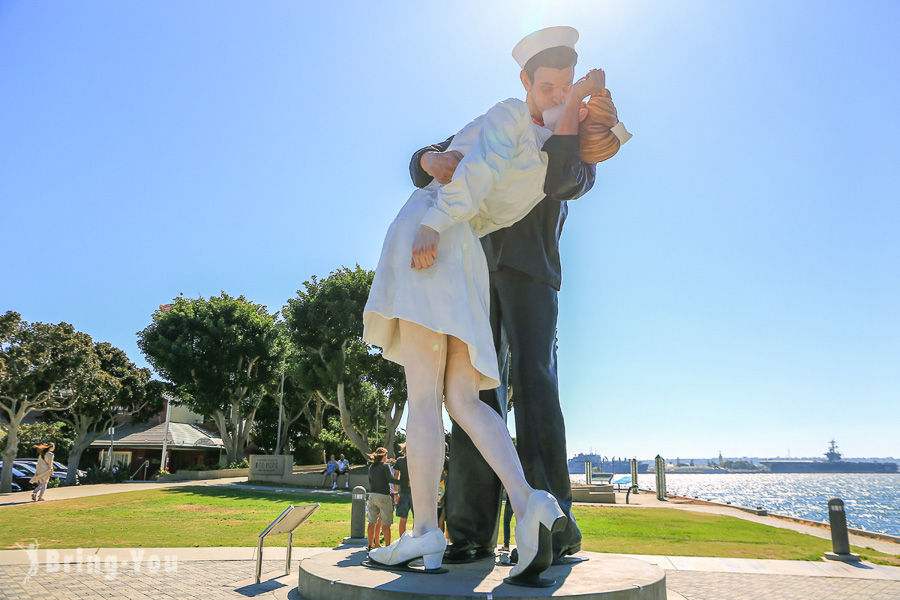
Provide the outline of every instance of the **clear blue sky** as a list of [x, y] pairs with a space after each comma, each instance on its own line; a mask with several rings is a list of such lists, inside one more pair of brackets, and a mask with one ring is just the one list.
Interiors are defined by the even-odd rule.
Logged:
[[621, 118], [636, 137], [599, 169], [594, 191], [571, 205], [562, 243], [564, 277], [559, 325], [561, 388], [570, 454], [592, 449], [609, 456], [817, 455], [833, 436], [847, 456], [900, 456], [900, 37], [900, 4], [894, 1], [464, 2], [101, 2], [53, 3], [0, 1], [0, 219], [4, 240], [0, 274], [0, 310], [18, 310], [27, 321], [69, 322], [100, 341], [110, 341], [144, 366], [135, 338], [157, 306], [178, 295], [242, 294], [277, 311], [305, 280], [344, 265], [374, 268], [387, 226], [411, 191], [406, 165], [414, 149], [443, 139], [502, 98], [524, 96], [510, 50], [522, 36], [540, 27], [567, 23], [580, 29], [578, 76], [593, 66], [603, 67]]

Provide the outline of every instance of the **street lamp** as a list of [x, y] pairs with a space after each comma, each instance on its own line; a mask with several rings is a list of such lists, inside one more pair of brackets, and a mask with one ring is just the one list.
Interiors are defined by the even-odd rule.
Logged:
[[167, 464], [167, 452], [168, 438], [170, 419], [171, 401], [167, 396], [166, 401], [166, 414], [162, 452], [160, 470], [165, 471]]
[[112, 470], [113, 466], [113, 458], [114, 438], [115, 428], [111, 426], [108, 430], [110, 437], [109, 460], [109, 469]]
[[282, 369], [282, 375], [279, 396], [279, 413], [277, 434], [276, 451], [277, 453], [282, 454], [281, 445], [281, 437], [283, 417], [283, 393], [285, 374], [285, 366], [283, 362]]

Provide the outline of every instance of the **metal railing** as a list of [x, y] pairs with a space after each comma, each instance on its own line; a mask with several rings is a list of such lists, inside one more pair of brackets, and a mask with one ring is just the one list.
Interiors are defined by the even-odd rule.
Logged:
[[150, 461], [146, 459], [131, 476], [128, 480], [133, 481], [136, 475], [144, 468], [144, 475], [143, 479], [146, 480], [147, 478], [147, 468], [149, 467]]

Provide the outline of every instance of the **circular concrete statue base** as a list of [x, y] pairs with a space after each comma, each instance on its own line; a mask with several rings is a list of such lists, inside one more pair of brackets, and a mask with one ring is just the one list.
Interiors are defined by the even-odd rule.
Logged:
[[360, 563], [368, 557], [365, 549], [341, 547], [323, 552], [302, 561], [299, 568], [298, 594], [305, 600], [445, 600], [549, 597], [587, 600], [666, 600], [665, 572], [656, 565], [622, 556], [582, 552], [578, 556], [590, 557], [587, 561], [572, 565], [551, 566], [542, 576], [557, 580], [554, 586], [541, 589], [519, 587], [503, 583], [511, 568], [491, 558], [467, 564], [444, 564], [449, 573], [439, 575], [396, 572], [365, 567]]

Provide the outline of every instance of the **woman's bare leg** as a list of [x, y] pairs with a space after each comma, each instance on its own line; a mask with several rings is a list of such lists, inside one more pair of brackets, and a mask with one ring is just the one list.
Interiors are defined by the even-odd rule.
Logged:
[[375, 535], [376, 531], [376, 523], [368, 523], [367, 528], [368, 547], [371, 548], [379, 547], [380, 545], [376, 545], [377, 540]]
[[457, 338], [449, 336], [444, 380], [447, 409], [451, 416], [467, 433], [479, 451], [498, 476], [506, 489], [516, 515], [523, 515], [530, 495], [534, 491], [527, 483], [517, 454], [504, 421], [496, 412], [478, 398], [479, 375], [471, 362], [466, 344]]
[[411, 322], [400, 320], [401, 343], [408, 390], [407, 453], [414, 517], [412, 534], [417, 537], [438, 527], [437, 510], [438, 490], [444, 459], [444, 433], [442, 417], [442, 405], [444, 374], [447, 348], [447, 336]]

